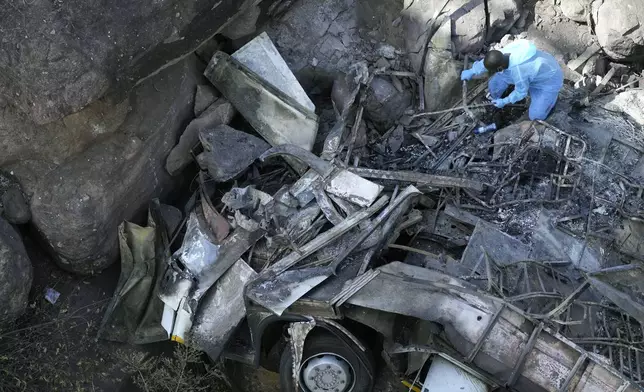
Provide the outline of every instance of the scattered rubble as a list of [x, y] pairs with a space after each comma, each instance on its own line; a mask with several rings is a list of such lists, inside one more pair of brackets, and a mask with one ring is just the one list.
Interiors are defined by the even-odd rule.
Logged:
[[[62, 269], [85, 275], [110, 266], [120, 251], [121, 275], [98, 335], [105, 340], [138, 344], [170, 340], [199, 348], [215, 360], [221, 357], [249, 363], [279, 362], [283, 387], [302, 386], [311, 390], [367, 392], [373, 384], [375, 368], [365, 341], [343, 321], [348, 318], [381, 334], [383, 362], [411, 388], [441, 385], [441, 376], [464, 374], [476, 384], [525, 391], [637, 391], [644, 387], [644, 372], [640, 365], [644, 348], [644, 290], [642, 283], [644, 220], [644, 100], [640, 65], [642, 6], [634, 0], [538, 2], [534, 9], [516, 0], [442, 0], [356, 5], [330, 0], [318, 4], [314, 1], [286, 2], [227, 4], [227, 12], [244, 16], [227, 25], [217, 18], [207, 34], [218, 32], [228, 40], [206, 42], [197, 53], [207, 66], [192, 55], [156, 73], [142, 68], [139, 61], [179, 56], [203, 39], [173, 28], [171, 36], [121, 67], [125, 78], [117, 83], [90, 64], [76, 69], [67, 101], [52, 97], [59, 91], [50, 87], [37, 97], [10, 81], [11, 100], [37, 122], [62, 119], [36, 128], [34, 157], [15, 166], [21, 182], [5, 184], [0, 172], [0, 257], [0, 287], [8, 301], [0, 322], [12, 321], [24, 310], [32, 271], [14, 224], [32, 223]], [[553, 47], [553, 22], [575, 27], [573, 40], [591, 32], [583, 47], [567, 42], [552, 52], [566, 69], [567, 82], [548, 121], [524, 121], [525, 101], [497, 110], [485, 94], [486, 82], [462, 82], [458, 75], [484, 49], [506, 45], [517, 38], [535, 39], [540, 47]], [[130, 93], [93, 103], [77, 113], [61, 117], [122, 84], [136, 86]], [[43, 133], [72, 128], [78, 134], [53, 141], [51, 150], [42, 149]], [[10, 139], [4, 163], [14, 166], [15, 154], [32, 150], [31, 145]], [[172, 195], [185, 204], [182, 209], [161, 205], [155, 198], [188, 190], [192, 195]], [[355, 361], [333, 358], [331, 335]], [[8, 112], [3, 117], [27, 130], [27, 115]], [[396, 8], [397, 18], [376, 15], [381, 8]], [[133, 218], [150, 202], [145, 225]], [[376, 26], [369, 34], [356, 26], [361, 17], [363, 24]], [[259, 30], [264, 11], [275, 19]], [[37, 66], [14, 79], [24, 81]], [[128, 53], [130, 43], [114, 42]], [[280, 324], [264, 336], [272, 321]], [[333, 381], [318, 375], [328, 371]]]
[[[159, 295], [164, 304], [163, 319], [166, 338], [199, 346], [213, 358], [230, 355], [226, 342], [240, 338], [238, 325], [260, 313], [325, 323], [341, 316], [348, 306], [411, 317], [440, 325], [429, 337], [430, 343], [389, 337], [384, 348], [387, 357], [411, 353], [439, 354], [490, 386], [506, 385], [522, 390], [634, 390], [644, 376], [639, 369], [640, 321], [644, 316], [635, 271], [623, 266], [640, 261], [642, 188], [630, 174], [642, 159], [642, 148], [633, 148], [616, 129], [597, 131], [572, 127], [572, 117], [589, 110], [613, 110], [613, 124], [644, 123], [639, 117], [638, 91], [628, 91], [607, 100], [600, 88], [617, 89], [604, 82], [585, 92], [584, 105], [563, 105], [552, 116], [561, 127], [542, 121], [520, 121], [521, 104], [497, 111], [484, 98], [484, 84], [463, 87], [463, 94], [451, 109], [434, 112], [420, 110], [417, 103], [427, 99], [412, 73], [390, 72], [372, 64], [357, 65], [337, 78], [331, 93], [335, 123], [323, 134], [318, 134], [318, 119], [310, 102], [266, 34], [261, 34], [235, 54], [215, 53], [205, 74], [247, 121], [269, 144], [246, 132], [223, 125], [199, 129], [199, 145], [188, 149], [201, 167], [182, 246], [166, 260]], [[296, 363], [307, 363], [294, 336], [287, 351]], [[569, 67], [575, 72], [598, 51], [593, 47]], [[223, 184], [237, 180], [216, 198], [207, 183]], [[494, 124], [489, 133], [475, 132], [483, 124]], [[614, 277], [618, 273], [631, 275], [629, 283]], [[282, 173], [280, 181], [270, 180], [273, 172]], [[290, 382], [302, 383], [296, 372]], [[362, 131], [366, 137], [363, 145], [358, 145]], [[220, 304], [229, 304], [224, 315]], [[315, 146], [323, 146], [318, 157]], [[616, 71], [602, 79], [611, 80]]]
[[207, 109], [219, 98], [219, 94], [213, 86], [206, 84], [204, 85], [198, 85], [195, 93], [194, 114], [197, 118]]

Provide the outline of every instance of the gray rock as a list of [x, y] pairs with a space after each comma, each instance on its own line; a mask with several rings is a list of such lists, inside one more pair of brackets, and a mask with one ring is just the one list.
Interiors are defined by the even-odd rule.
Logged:
[[165, 159], [177, 140], [183, 125], [192, 116], [195, 90], [197, 85], [204, 82], [196, 57], [190, 57], [166, 69], [138, 86], [130, 95], [132, 109], [116, 134], [92, 146], [51, 171], [36, 186], [31, 201], [32, 221], [59, 266], [71, 272], [86, 274], [100, 271], [118, 258], [117, 226], [124, 220], [133, 218], [136, 213], [145, 210], [150, 200], [164, 195], [174, 187], [175, 181], [165, 172]]
[[524, 29], [526, 26], [527, 20], [531, 12], [527, 9], [523, 9], [519, 18], [511, 30], [516, 29], [520, 31]]
[[644, 55], [644, 2], [637, 0], [605, 0], [599, 8], [596, 23], [596, 32], [599, 43], [607, 54], [614, 59], [619, 60], [635, 60]]
[[0, 296], [3, 300], [3, 305], [0, 309], [0, 325], [12, 322], [23, 313], [27, 305], [29, 292], [31, 287], [33, 276], [33, 271], [32, 266], [22, 241], [17, 231], [4, 219], [0, 218]]
[[382, 77], [374, 77], [370, 86], [365, 104], [365, 108], [366, 116], [380, 127], [381, 130], [385, 130], [391, 127], [397, 119], [401, 117], [412, 101], [412, 96], [410, 91], [406, 90], [399, 92], [391, 82]]
[[259, 156], [270, 148], [270, 145], [261, 139], [247, 133], [236, 130], [226, 125], [219, 125], [219, 126], [202, 130], [199, 134], [199, 138], [204, 148], [204, 152], [197, 157], [197, 161], [202, 168], [206, 168], [214, 181], [221, 182], [231, 180], [246, 170]]
[[16, 186], [12, 186], [2, 194], [0, 199], [3, 211], [3, 215], [10, 223], [17, 224], [27, 224], [31, 218], [31, 214], [28, 203], [20, 189]]
[[586, 16], [590, 12], [592, 0], [560, 0], [559, 6], [563, 14], [568, 18], [574, 21], [579, 22], [585, 23], [587, 21]]
[[404, 34], [402, 26], [402, 19], [400, 14], [403, 9], [403, 0], [359, 0], [354, 3], [359, 25], [362, 28], [369, 31], [378, 41], [383, 41], [397, 48], [404, 48]]
[[0, 103], [4, 109], [0, 113], [0, 166], [4, 167], [27, 161], [38, 161], [45, 165], [58, 165], [74, 155], [82, 151], [98, 139], [104, 138], [115, 132], [123, 122], [127, 114], [130, 104], [128, 99], [113, 103], [104, 98], [91, 104], [82, 110], [56, 121], [43, 125], [36, 124], [25, 115], [7, 103]]
[[450, 52], [439, 50], [428, 50], [427, 56], [425, 62], [425, 76], [424, 81], [425, 107], [427, 111], [435, 111], [445, 109], [450, 107], [461, 97], [462, 85], [460, 78], [460, 73], [463, 68], [463, 64], [452, 59]]
[[[359, 32], [364, 26], [359, 24], [358, 12], [361, 2], [348, 2], [344, 0], [299, 0], [280, 18], [271, 22], [266, 31], [290, 68], [306, 91], [310, 91], [315, 87], [323, 89], [330, 88], [337, 72], [346, 72], [353, 63], [364, 60], [373, 53], [373, 45], [369, 44]], [[380, 3], [394, 5], [396, 1]], [[395, 14], [387, 13], [386, 18]]]
[[220, 95], [217, 91], [211, 84], [198, 85], [195, 95], [194, 113], [195, 117], [199, 117], [204, 111], [210, 107], [213, 102], [215, 102]]
[[41, 179], [58, 166], [55, 164], [38, 160], [23, 160], [25, 161], [16, 162], [3, 166], [7, 171], [11, 171], [19, 181], [19, 183], [27, 199], [31, 199], [38, 184]]
[[15, 224], [25, 224], [31, 219], [31, 215], [27, 201], [22, 189], [20, 182], [15, 175], [14, 171], [9, 168], [5, 167], [5, 170], [0, 170], [0, 215], [10, 223]]
[[499, 44], [500, 44], [500, 47], [504, 47], [514, 41], [514, 36], [510, 34], [506, 34], [501, 40]]
[[641, 90], [628, 90], [610, 98], [610, 101], [605, 104], [604, 108], [614, 112], [619, 112], [623, 113], [640, 126], [644, 126], [644, 92]]
[[222, 35], [232, 40], [235, 40], [249, 35], [255, 32], [257, 21], [261, 13], [261, 9], [258, 5], [254, 5], [238, 16], [234, 22], [226, 26], [221, 32]]
[[391, 64], [383, 57], [382, 57], [378, 59], [374, 65], [376, 68], [388, 70], [391, 66]]
[[624, 64], [616, 63], [610, 63], [608, 68], [614, 68], [615, 72], [614, 77], [618, 78], [623, 76], [628, 75], [631, 70], [631, 69], [628, 65]]
[[18, 2], [4, 8], [0, 15], [3, 49], [0, 59], [2, 94], [40, 125], [77, 111], [107, 93], [121, 96], [142, 79], [156, 72], [167, 64], [188, 54], [203, 42], [220, 31], [230, 19], [244, 14], [256, 1], [176, 0], [153, 2], [137, 0], [114, 0], [107, 3], [101, 0], [67, 0], [59, 1]]
[[181, 136], [178, 143], [170, 152], [166, 160], [166, 169], [170, 175], [176, 175], [188, 165], [193, 160], [191, 150], [199, 143], [199, 132], [202, 130], [212, 128], [222, 124], [228, 124], [232, 119], [235, 113], [233, 106], [223, 97], [215, 102], [198, 118], [190, 122]]
[[394, 59], [396, 56], [396, 52], [394, 47], [390, 45], [385, 44], [378, 47], [377, 52], [379, 55], [387, 59]]

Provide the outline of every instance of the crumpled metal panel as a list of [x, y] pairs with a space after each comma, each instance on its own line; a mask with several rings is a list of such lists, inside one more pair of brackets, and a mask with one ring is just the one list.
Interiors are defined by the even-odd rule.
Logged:
[[[455, 278], [436, 272], [428, 273], [422, 268], [394, 263], [387, 264], [387, 272], [383, 271], [348, 300], [349, 304], [433, 321], [443, 326], [447, 340], [462, 357], [458, 361], [466, 361], [469, 356], [472, 363], [501, 384], [508, 382], [519, 391], [556, 391], [568, 379], [572, 380], [569, 391], [634, 391], [639, 389], [609, 364], [605, 358], [586, 351], [569, 340], [505, 303], [501, 300], [477, 291], [466, 284], [456, 285], [450, 283]], [[575, 366], [579, 358], [585, 355], [590, 363], [583, 370]], [[528, 328], [532, 324], [532, 333]]]
[[[239, 62], [222, 52], [216, 52], [212, 58], [204, 74], [215, 86], [234, 106], [262, 137], [274, 146], [285, 144], [294, 144], [310, 151], [315, 141], [318, 127], [318, 118], [316, 114], [293, 99]], [[288, 163], [299, 172], [304, 173], [306, 167], [298, 161], [287, 158]]]
[[315, 112], [315, 106], [299, 83], [267, 34], [263, 32], [231, 55], [231, 57], [247, 67], [253, 72], [281, 91], [281, 92], [297, 101], [298, 103], [312, 112]]
[[194, 275], [199, 275], [202, 271], [206, 269], [217, 260], [220, 246], [211, 242], [207, 233], [201, 226], [195, 212], [192, 212], [187, 223], [186, 233], [181, 248], [175, 253], [174, 258], [178, 258], [188, 270]]
[[244, 296], [244, 286], [258, 275], [241, 259], [231, 266], [208, 291], [201, 300], [194, 319], [190, 333], [190, 341], [207, 353], [212, 360], [216, 360], [224, 349], [226, 344], [246, 315]]
[[290, 337], [291, 351], [293, 358], [293, 366], [292, 370], [293, 372], [292, 376], [294, 382], [295, 390], [299, 390], [299, 371], [302, 359], [304, 345], [306, 338], [310, 332], [316, 325], [315, 320], [312, 320], [308, 322], [296, 322], [290, 324], [288, 330]]

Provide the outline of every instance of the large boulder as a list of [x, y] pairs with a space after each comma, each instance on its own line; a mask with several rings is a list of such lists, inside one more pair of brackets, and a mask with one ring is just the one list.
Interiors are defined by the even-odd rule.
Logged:
[[599, 8], [595, 29], [599, 43], [608, 55], [617, 60], [641, 60], [644, 55], [644, 3], [640, 0], [605, 0]]
[[33, 276], [33, 271], [32, 266], [20, 236], [16, 230], [6, 221], [0, 217], [0, 296], [3, 300], [2, 308], [0, 306], [0, 325], [12, 322], [25, 311], [28, 300], [28, 295], [31, 288]]
[[[387, 39], [383, 35], [389, 35], [383, 22], [393, 15], [382, 16], [377, 20], [373, 19], [374, 14], [367, 16], [364, 10], [366, 3], [374, 3], [379, 0], [299, 0], [281, 17], [272, 21], [267, 28], [266, 32], [298, 80], [306, 90], [330, 88], [336, 76], [342, 72], [347, 72], [352, 64], [360, 61], [375, 62], [381, 56], [377, 51], [382, 45], [376, 38]], [[378, 7], [378, 11], [397, 8], [398, 7]], [[386, 0], [394, 6], [397, 0]], [[364, 21], [368, 17], [372, 23], [368, 24]]]
[[521, 15], [521, 2], [517, 0], [488, 0], [489, 16], [489, 29], [485, 38], [486, 22], [486, 17], [484, 1], [454, 0], [447, 2], [443, 0], [405, 0], [402, 14], [406, 33], [406, 44], [408, 52], [422, 54], [426, 43], [431, 19], [436, 15], [441, 14], [438, 19], [438, 25], [448, 23], [456, 53], [463, 53], [476, 52], [482, 49], [485, 41], [491, 42], [500, 40], [512, 27], [519, 19]]
[[82, 151], [97, 140], [115, 132], [125, 119], [130, 103], [126, 100], [112, 104], [105, 99], [100, 99], [80, 111], [67, 116], [59, 120], [43, 125], [36, 124], [27, 116], [6, 102], [0, 102], [4, 110], [0, 111], [0, 167], [5, 167], [20, 161], [33, 160], [47, 162], [57, 165], [63, 162], [70, 157]]
[[451, 107], [457, 101], [461, 98], [462, 84], [460, 78], [460, 74], [463, 69], [463, 64], [454, 60], [449, 52], [442, 50], [429, 50], [425, 59], [424, 70], [425, 77], [424, 81], [425, 111], [436, 111]]
[[591, 8], [592, 0], [561, 0], [559, 5], [562, 12], [566, 17], [574, 21], [583, 23], [587, 22], [587, 15], [591, 12]]
[[389, 128], [402, 116], [404, 112], [412, 103], [412, 96], [409, 90], [398, 91], [395, 87], [393, 83], [383, 77], [374, 77], [367, 91], [367, 98], [365, 104], [365, 108], [366, 116], [377, 125], [384, 132]]
[[125, 0], [57, 0], [53, 1], [11, 1], [0, 10], [0, 30], [2, 50], [0, 54], [0, 83], [3, 95], [39, 124], [45, 123], [77, 111], [108, 92], [120, 96], [141, 80], [192, 51], [201, 43], [220, 31], [238, 16], [248, 12], [255, 13], [254, 0], [173, 0], [159, 1]]
[[137, 212], [144, 210], [151, 199], [167, 193], [175, 183], [165, 170], [165, 157], [176, 143], [182, 130], [193, 115], [194, 97], [197, 85], [204, 82], [201, 66], [193, 55], [166, 69], [138, 86], [130, 95], [130, 111], [116, 133], [68, 160], [45, 175], [35, 187], [31, 201], [32, 221], [62, 268], [73, 272], [86, 274], [99, 271], [113, 262], [117, 256], [117, 227], [124, 219], [132, 219]]

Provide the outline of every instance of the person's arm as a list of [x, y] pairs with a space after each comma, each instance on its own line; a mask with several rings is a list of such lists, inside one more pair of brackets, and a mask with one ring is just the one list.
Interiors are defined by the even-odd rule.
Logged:
[[474, 62], [471, 68], [470, 69], [475, 76], [480, 76], [487, 72], [487, 69], [485, 68], [483, 60], [479, 60], [479, 61]]
[[522, 100], [527, 97], [528, 93], [529, 85], [529, 81], [525, 80], [520, 81], [515, 83], [514, 89], [512, 93], [507, 96], [509, 97], [504, 98], [505, 103], [513, 104]]

